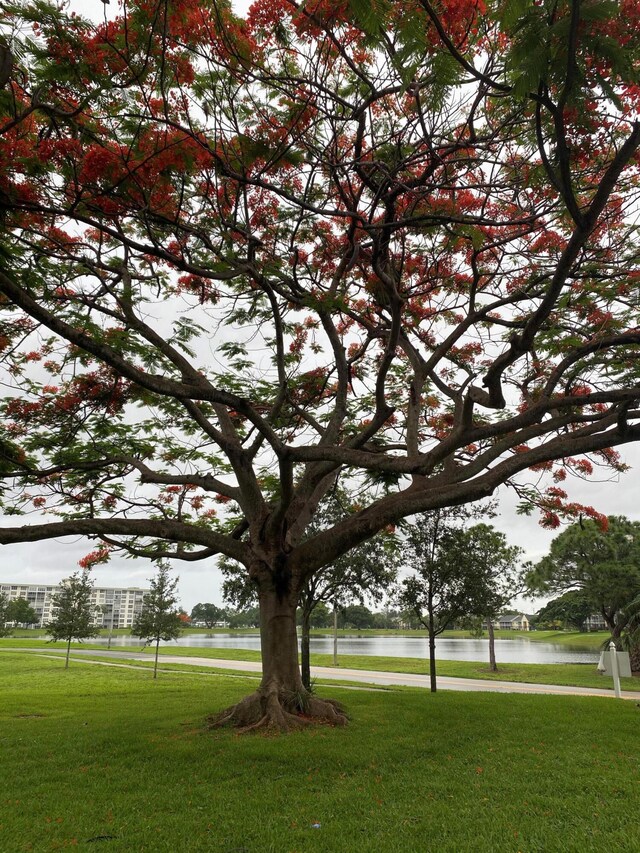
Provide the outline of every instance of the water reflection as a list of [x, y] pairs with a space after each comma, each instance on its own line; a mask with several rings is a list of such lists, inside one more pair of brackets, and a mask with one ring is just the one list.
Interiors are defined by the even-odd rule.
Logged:
[[[586, 663], [597, 662], [599, 654], [556, 644], [530, 641], [524, 638], [515, 638], [511, 640], [500, 639], [495, 642], [497, 660], [507, 663]], [[339, 654], [368, 655], [376, 656], [426, 658], [427, 651], [427, 637], [393, 636], [366, 637], [354, 635], [339, 637]], [[186, 635], [175, 641], [162, 644], [199, 648], [226, 648], [260, 650], [260, 634], [232, 634], [218, 633], [207, 635]], [[488, 641], [484, 639], [457, 639], [438, 639], [436, 646], [436, 657], [442, 660], [465, 660], [476, 661], [488, 659]], [[333, 640], [331, 636], [316, 636], [311, 638], [311, 653], [329, 654], [333, 653]], [[111, 646], [141, 647], [141, 641], [128, 636], [112, 637]]]

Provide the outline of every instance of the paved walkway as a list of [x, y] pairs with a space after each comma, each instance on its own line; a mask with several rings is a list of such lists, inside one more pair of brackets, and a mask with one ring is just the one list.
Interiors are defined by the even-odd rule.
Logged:
[[[438, 676], [438, 689], [483, 692], [542, 694], [616, 697], [612, 689], [588, 688], [503, 681], [495, 681]], [[311, 667], [312, 678], [324, 680], [341, 680], [377, 686], [408, 686], [429, 689], [429, 676], [420, 674], [407, 674], [329, 667]], [[160, 658], [161, 665], [168, 663], [233, 670], [237, 672], [260, 673], [261, 666], [260, 662], [162, 654]], [[138, 662], [150, 662], [151, 656], [147, 653], [113, 650], [74, 649], [71, 657], [81, 661], [83, 656], [116, 658]], [[622, 691], [622, 698], [640, 702], [640, 692]], [[30, 651], [52, 655], [54, 650], [34, 649], [7, 649], [7, 651]]]

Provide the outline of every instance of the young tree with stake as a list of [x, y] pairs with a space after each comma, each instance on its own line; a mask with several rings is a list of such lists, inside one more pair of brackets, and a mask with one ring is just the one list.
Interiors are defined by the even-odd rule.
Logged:
[[160, 641], [168, 641], [176, 639], [180, 636], [183, 626], [183, 621], [176, 606], [178, 600], [177, 591], [178, 578], [171, 580], [169, 573], [169, 568], [166, 564], [161, 563], [155, 576], [149, 580], [150, 584], [150, 591], [144, 596], [142, 609], [134, 618], [131, 629], [132, 635], [137, 636], [145, 640], [146, 644], [155, 643], [155, 652], [153, 678], [157, 678], [157, 672]]
[[457, 530], [447, 545], [448, 550], [447, 561], [457, 566], [459, 575], [464, 579], [466, 615], [482, 619], [486, 625], [489, 642], [489, 667], [494, 673], [498, 669], [496, 661], [494, 623], [502, 611], [524, 589], [523, 570], [520, 565], [523, 549], [508, 545], [506, 536], [484, 522], [463, 530]]
[[97, 636], [99, 632], [93, 621], [94, 612], [91, 605], [91, 595], [93, 587], [88, 570], [84, 569], [73, 573], [69, 578], [61, 581], [60, 590], [52, 595], [52, 619], [44, 626], [52, 641], [65, 640], [67, 644], [65, 663], [65, 669], [69, 666], [70, 649], [72, 640], [80, 641]]
[[[545, 524], [556, 525], [562, 512], [594, 512], [571, 503], [559, 484], [540, 494], [527, 485], [530, 468], [560, 478], [601, 464], [622, 468], [614, 448], [640, 438], [635, 217], [638, 200], [640, 6], [631, 0], [620, 17], [614, 5], [545, 0], [489, 5], [472, 0], [389, 2], [257, 0], [242, 20], [221, 0], [130, 0], [107, 22], [94, 24], [54, 3], [26, 1], [5, 12], [6, 48], [0, 58], [0, 343], [5, 387], [0, 473], [4, 506], [11, 513], [51, 511], [56, 517], [0, 527], [0, 544], [84, 535], [98, 539], [97, 561], [114, 549], [152, 559], [209, 560], [222, 555], [241, 563], [259, 593], [264, 678], [255, 694], [220, 715], [220, 723], [293, 729], [315, 718], [340, 725], [347, 718], [330, 702], [305, 695], [297, 660], [295, 612], [304, 583], [324, 567], [404, 517], [478, 501], [506, 482], [542, 508]], [[330, 528], [306, 534], [321, 501], [342, 478], [362, 486], [362, 505]]]
[[465, 530], [462, 525], [474, 518], [493, 513], [492, 506], [480, 506], [447, 510], [438, 510], [415, 517], [404, 529], [405, 541], [403, 551], [406, 566], [413, 572], [401, 582], [398, 593], [398, 605], [409, 612], [428, 630], [430, 687], [432, 692], [437, 691], [436, 660], [436, 638], [464, 617], [487, 617], [496, 609], [497, 587], [503, 583], [492, 572], [484, 557], [480, 541], [492, 529], [483, 524]]

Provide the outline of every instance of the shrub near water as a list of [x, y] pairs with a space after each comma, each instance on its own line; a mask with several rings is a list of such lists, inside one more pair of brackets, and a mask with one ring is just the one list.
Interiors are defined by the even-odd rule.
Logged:
[[47, 851], [75, 847], [115, 851], [245, 851], [249, 853], [387, 851], [588, 851], [640, 849], [640, 831], [636, 821], [639, 781], [636, 745], [640, 710], [633, 703], [604, 699], [449, 693], [430, 694], [406, 689], [391, 694], [332, 689], [323, 692], [346, 702], [353, 719], [348, 729], [315, 728], [288, 737], [238, 736], [228, 731], [206, 731], [203, 717], [246, 694], [249, 684], [241, 678], [170, 673], [155, 683], [145, 671], [77, 665], [65, 673], [60, 662], [4, 652], [0, 657], [2, 748], [5, 779], [0, 826], [0, 851]]

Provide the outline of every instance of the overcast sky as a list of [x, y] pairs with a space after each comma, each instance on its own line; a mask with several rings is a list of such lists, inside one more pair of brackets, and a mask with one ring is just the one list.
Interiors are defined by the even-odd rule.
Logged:
[[[82, 537], [68, 538], [13, 546], [0, 546], [0, 581], [43, 584], [54, 584], [78, 568], [78, 560], [95, 546]], [[596, 476], [588, 482], [569, 478], [563, 485], [572, 500], [594, 506], [605, 514], [625, 515], [632, 519], [640, 520], [638, 469], [640, 465], [640, 447], [628, 445], [620, 449], [623, 460], [633, 467], [628, 473], [599, 481]], [[552, 538], [559, 531], [547, 531], [539, 526], [537, 513], [529, 517], [516, 515], [514, 498], [507, 488], [499, 493], [501, 515], [490, 522], [506, 534], [510, 544], [517, 544], [524, 548], [528, 559], [535, 561], [544, 555]], [[209, 601], [221, 604], [220, 576], [214, 559], [200, 563], [175, 563], [176, 574], [180, 576], [179, 589], [182, 607], [189, 612], [196, 602]], [[146, 586], [148, 578], [154, 573], [154, 567], [147, 561], [114, 556], [108, 565], [98, 566], [92, 572], [96, 586]], [[106, 7], [98, 0], [71, 0], [70, 7], [85, 15], [102, 18]], [[519, 606], [531, 612], [541, 603], [522, 601]], [[248, 6], [246, 2], [235, 2], [235, 7], [240, 13]], [[117, 10], [116, 2], [106, 8], [109, 15]], [[13, 519], [6, 519], [4, 525], [15, 523]]]

